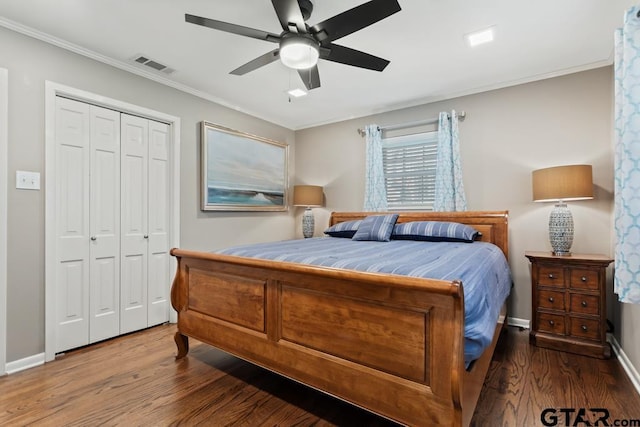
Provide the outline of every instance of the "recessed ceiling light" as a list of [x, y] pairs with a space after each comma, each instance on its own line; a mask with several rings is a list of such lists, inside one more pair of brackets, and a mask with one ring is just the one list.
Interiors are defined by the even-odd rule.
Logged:
[[307, 95], [307, 92], [302, 89], [298, 88], [296, 88], [288, 91], [288, 94], [295, 97], [299, 97]]
[[495, 32], [495, 27], [492, 26], [488, 28], [470, 33], [469, 33], [464, 36], [469, 46], [474, 47], [478, 45], [490, 42], [494, 40]]

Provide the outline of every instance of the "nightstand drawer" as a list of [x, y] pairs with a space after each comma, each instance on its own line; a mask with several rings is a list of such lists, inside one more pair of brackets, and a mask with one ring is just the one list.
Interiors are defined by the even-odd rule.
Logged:
[[565, 296], [564, 292], [559, 291], [539, 290], [538, 295], [538, 307], [541, 308], [552, 309], [564, 311], [565, 309], [565, 302], [564, 298]]
[[542, 332], [546, 332], [561, 335], [565, 335], [565, 327], [564, 316], [545, 313], [538, 313], [538, 330]]
[[570, 275], [570, 287], [573, 288], [590, 289], [595, 290], [599, 289], [598, 271], [586, 269], [572, 269]]
[[597, 315], [599, 314], [600, 302], [600, 298], [597, 296], [578, 294], [571, 294], [570, 299], [570, 311], [573, 313]]
[[594, 340], [600, 340], [600, 323], [598, 320], [586, 319], [571, 317], [570, 320], [570, 335], [577, 337]]
[[549, 286], [564, 287], [564, 269], [560, 266], [548, 266], [542, 265], [539, 267], [538, 282], [539, 285]]

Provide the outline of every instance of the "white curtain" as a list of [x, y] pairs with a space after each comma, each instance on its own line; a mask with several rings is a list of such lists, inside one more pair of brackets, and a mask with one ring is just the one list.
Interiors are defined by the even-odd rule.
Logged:
[[614, 289], [621, 302], [640, 303], [640, 228], [640, 71], [640, 19], [638, 15], [640, 7], [633, 7], [625, 13], [624, 27], [615, 31], [615, 156], [614, 164], [615, 236], [616, 234]]
[[450, 115], [445, 112], [440, 112], [439, 116], [437, 160], [436, 167], [436, 179], [435, 190], [434, 211], [465, 211], [467, 208], [466, 198], [462, 178], [462, 171], [460, 159], [460, 155], [458, 125], [458, 119], [455, 110], [452, 110]]
[[383, 166], [382, 139], [382, 133], [378, 125], [372, 124], [365, 127], [366, 137], [366, 155], [365, 190], [364, 211], [386, 211], [388, 208]]

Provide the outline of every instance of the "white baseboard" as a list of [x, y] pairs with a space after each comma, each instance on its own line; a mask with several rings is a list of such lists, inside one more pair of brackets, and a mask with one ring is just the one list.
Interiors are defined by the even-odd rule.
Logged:
[[613, 350], [626, 373], [639, 395], [640, 393], [640, 375], [621, 347], [617, 340], [613, 334], [607, 333], [607, 339], [611, 345]]
[[507, 325], [510, 326], [514, 326], [526, 329], [530, 329], [530, 320], [526, 319], [516, 318], [512, 317], [508, 317], [507, 320]]
[[45, 353], [41, 353], [39, 354], [33, 355], [16, 361], [10, 362], [6, 364], [6, 373], [9, 374], [17, 373], [17, 372], [45, 364]]

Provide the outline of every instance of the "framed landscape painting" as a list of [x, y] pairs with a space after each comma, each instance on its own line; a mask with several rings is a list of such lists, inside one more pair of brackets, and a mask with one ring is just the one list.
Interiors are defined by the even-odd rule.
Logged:
[[202, 181], [202, 209], [206, 211], [224, 210], [229, 211], [286, 211], [288, 207], [287, 195], [288, 191], [288, 145], [283, 143], [233, 130], [203, 121], [201, 125], [202, 161], [201, 169]]

